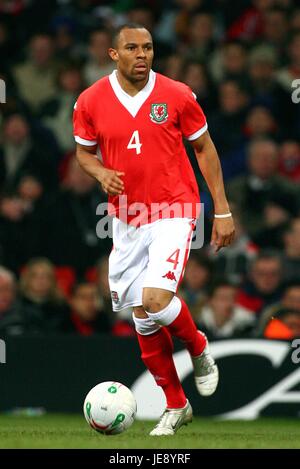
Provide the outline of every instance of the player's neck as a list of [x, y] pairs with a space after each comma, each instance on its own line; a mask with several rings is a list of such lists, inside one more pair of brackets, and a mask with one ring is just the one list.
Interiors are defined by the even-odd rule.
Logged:
[[129, 95], [133, 97], [134, 96], [145, 87], [149, 79], [149, 73], [147, 76], [144, 80], [136, 82], [131, 82], [118, 71], [116, 75], [119, 83], [122, 89]]

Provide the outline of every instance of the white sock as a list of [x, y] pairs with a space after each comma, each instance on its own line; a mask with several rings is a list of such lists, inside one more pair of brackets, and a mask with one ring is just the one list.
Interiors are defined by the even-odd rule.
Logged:
[[136, 318], [133, 312], [133, 320], [135, 324], [135, 328], [138, 333], [142, 335], [148, 335], [152, 334], [160, 329], [160, 325], [156, 324], [151, 318]]
[[170, 302], [164, 309], [156, 313], [145, 312], [149, 315], [147, 316], [152, 319], [155, 323], [160, 325], [163, 326], [167, 326], [169, 325], [176, 319], [180, 312], [182, 307], [180, 299], [176, 296], [174, 295], [173, 299]]

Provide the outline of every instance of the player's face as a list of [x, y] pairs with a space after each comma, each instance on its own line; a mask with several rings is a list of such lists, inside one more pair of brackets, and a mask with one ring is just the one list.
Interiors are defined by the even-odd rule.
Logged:
[[132, 82], [142, 81], [147, 79], [152, 65], [153, 57], [153, 45], [150, 33], [146, 29], [140, 28], [142, 29], [123, 29], [120, 34], [117, 42], [116, 49], [110, 49], [109, 52], [112, 59], [117, 63], [118, 71], [127, 79]]

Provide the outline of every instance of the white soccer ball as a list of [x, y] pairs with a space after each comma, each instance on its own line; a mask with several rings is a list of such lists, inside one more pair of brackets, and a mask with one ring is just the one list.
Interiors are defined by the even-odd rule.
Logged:
[[109, 381], [98, 384], [90, 390], [85, 399], [83, 408], [86, 421], [95, 431], [108, 435], [115, 435], [123, 432], [131, 426], [135, 418], [137, 407], [136, 401], [131, 391], [125, 386], [118, 382]]

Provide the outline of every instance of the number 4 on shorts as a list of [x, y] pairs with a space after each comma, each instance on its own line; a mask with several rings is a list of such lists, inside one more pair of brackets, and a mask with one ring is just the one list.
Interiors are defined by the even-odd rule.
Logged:
[[136, 154], [140, 154], [141, 153], [141, 149], [142, 143], [140, 143], [140, 139], [138, 130], [135, 130], [132, 135], [128, 144], [127, 149], [134, 149], [136, 150]]
[[173, 270], [175, 270], [176, 269], [179, 262], [178, 260], [180, 252], [180, 249], [176, 249], [169, 257], [166, 261], [171, 263], [174, 264]]

